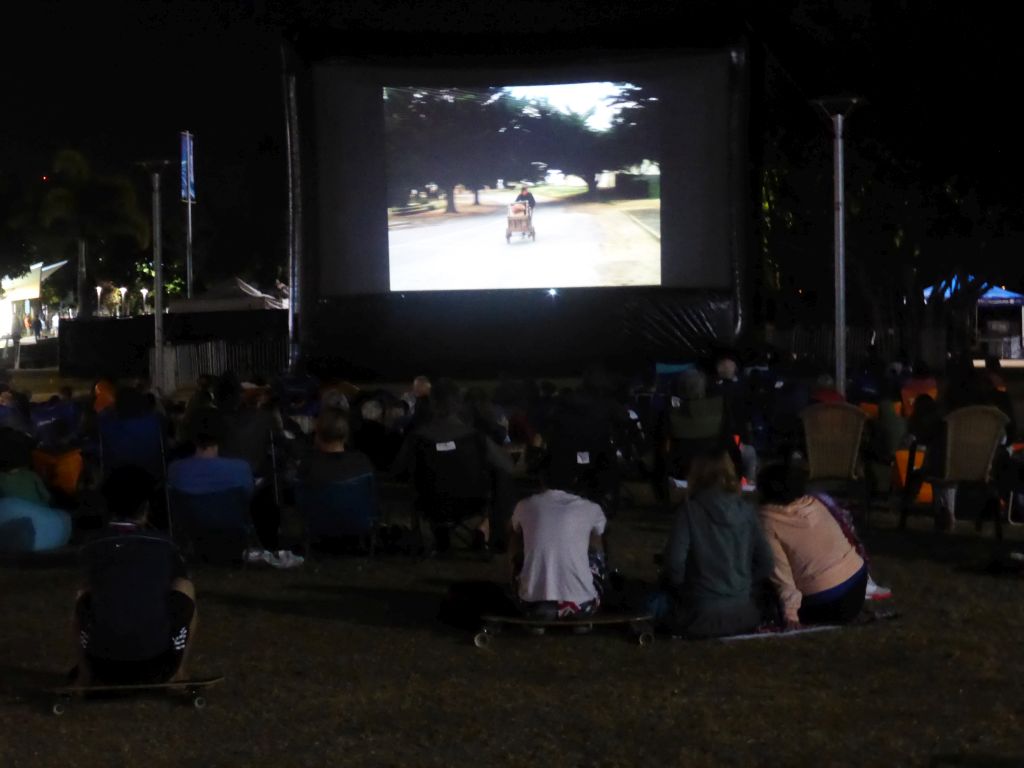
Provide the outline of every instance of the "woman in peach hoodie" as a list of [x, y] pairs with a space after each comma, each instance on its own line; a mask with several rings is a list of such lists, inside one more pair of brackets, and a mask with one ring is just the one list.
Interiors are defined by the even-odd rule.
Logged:
[[788, 467], [774, 466], [763, 471], [757, 481], [762, 500], [760, 519], [774, 557], [774, 566], [771, 580], [778, 593], [785, 622], [788, 628], [803, 624], [838, 624], [851, 622], [863, 608], [868, 580], [867, 565], [824, 503], [817, 498], [803, 493], [803, 483]]

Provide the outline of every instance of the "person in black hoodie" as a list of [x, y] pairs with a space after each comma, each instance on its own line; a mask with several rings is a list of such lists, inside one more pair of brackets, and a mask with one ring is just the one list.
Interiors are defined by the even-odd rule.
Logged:
[[741, 497], [734, 464], [725, 450], [700, 454], [692, 463], [688, 483], [688, 499], [679, 509], [666, 553], [667, 578], [673, 604], [670, 625], [672, 632], [692, 638], [720, 637], [752, 631], [762, 622], [762, 611], [755, 596], [764, 586], [772, 571], [773, 561], [771, 550], [759, 523], [756, 510]]

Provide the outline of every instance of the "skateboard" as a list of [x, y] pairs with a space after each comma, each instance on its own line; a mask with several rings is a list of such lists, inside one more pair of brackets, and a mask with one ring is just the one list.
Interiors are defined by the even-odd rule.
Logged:
[[634, 640], [641, 646], [650, 645], [654, 641], [653, 615], [599, 613], [594, 615], [575, 618], [553, 619], [530, 618], [525, 616], [485, 615], [481, 617], [482, 627], [474, 636], [473, 640], [475, 647], [484, 648], [489, 645], [494, 636], [500, 634], [504, 626], [515, 626], [524, 628], [532, 634], [541, 635], [549, 628], [568, 629], [578, 633], [587, 633], [596, 626], [611, 625], [624, 625]]
[[186, 694], [194, 708], [201, 709], [206, 706], [205, 689], [224, 681], [224, 676], [160, 683], [111, 685], [67, 686], [52, 688], [45, 691], [54, 697], [54, 702], [51, 708], [53, 714], [59, 716], [65, 713], [73, 698], [80, 696], [85, 697], [95, 693], [136, 692], [179, 689]]

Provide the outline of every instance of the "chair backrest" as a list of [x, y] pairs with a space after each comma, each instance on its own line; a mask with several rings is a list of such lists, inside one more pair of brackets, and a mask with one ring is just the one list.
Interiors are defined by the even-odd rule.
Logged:
[[364, 536], [371, 532], [376, 521], [376, 502], [375, 479], [373, 474], [365, 474], [347, 480], [315, 485], [300, 484], [296, 488], [296, 506], [306, 525], [307, 536], [312, 539], [325, 537]]
[[485, 499], [489, 496], [490, 484], [486, 460], [486, 437], [476, 432], [470, 432], [453, 440], [443, 441], [429, 440], [420, 436], [415, 436], [415, 465], [413, 481], [418, 497], [425, 501], [438, 501], [472, 499]]
[[272, 432], [272, 421], [269, 413], [246, 409], [229, 415], [225, 418], [226, 426], [226, 433], [219, 447], [219, 455], [228, 458], [237, 458], [245, 460], [250, 466], [255, 476], [263, 473], [268, 463]]
[[717, 395], [696, 400], [686, 401], [672, 396], [668, 418], [670, 435], [673, 440], [702, 440], [717, 439], [722, 436], [724, 412], [724, 400]]
[[119, 418], [110, 411], [105, 411], [99, 421], [101, 453], [104, 474], [109, 473], [112, 469], [123, 466], [141, 467], [160, 481], [166, 477], [162, 427], [159, 417], [155, 413], [126, 419]]
[[239, 487], [222, 491], [203, 494], [190, 494], [175, 490], [169, 492], [170, 513], [174, 538], [183, 551], [192, 553], [200, 559], [212, 562], [233, 562], [241, 560], [242, 554], [249, 540], [252, 527], [249, 511], [249, 495]]
[[30, 413], [33, 432], [36, 439], [43, 448], [57, 445], [72, 435], [77, 426], [69, 409], [62, 403], [46, 403], [33, 406]]
[[618, 483], [617, 443], [612, 440], [621, 440], [621, 433], [614, 420], [613, 413], [602, 400], [583, 397], [564, 401], [555, 409], [544, 435], [547, 444], [546, 469], [548, 486], [589, 497], [612, 491]]
[[808, 480], [827, 479], [849, 479], [855, 476], [866, 416], [858, 407], [845, 403], [819, 403], [806, 408], [799, 414], [803, 424], [808, 456], [809, 470]]
[[944, 480], [951, 482], [973, 482], [984, 483], [989, 481], [992, 462], [997, 448], [1005, 434], [1005, 429], [1009, 420], [1003, 412], [993, 406], [968, 406], [954, 411], [945, 417], [947, 430]]

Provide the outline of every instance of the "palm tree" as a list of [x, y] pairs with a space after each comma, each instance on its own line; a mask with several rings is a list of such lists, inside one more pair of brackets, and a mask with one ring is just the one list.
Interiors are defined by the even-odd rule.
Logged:
[[[54, 158], [51, 177], [47, 181], [36, 212], [36, 222], [42, 230], [35, 232], [37, 243], [48, 241], [63, 253], [77, 251], [77, 295], [80, 317], [91, 315], [91, 293], [87, 285], [86, 257], [90, 250], [96, 254], [96, 265], [108, 256], [108, 267], [119, 272], [109, 258], [118, 253], [118, 247], [125, 245], [136, 251], [146, 248], [150, 239], [150, 225], [138, 202], [135, 187], [129, 178], [116, 175], [102, 175], [94, 173], [87, 159], [78, 151], [65, 149], [58, 152]], [[113, 274], [114, 278], [124, 278], [122, 274]]]

